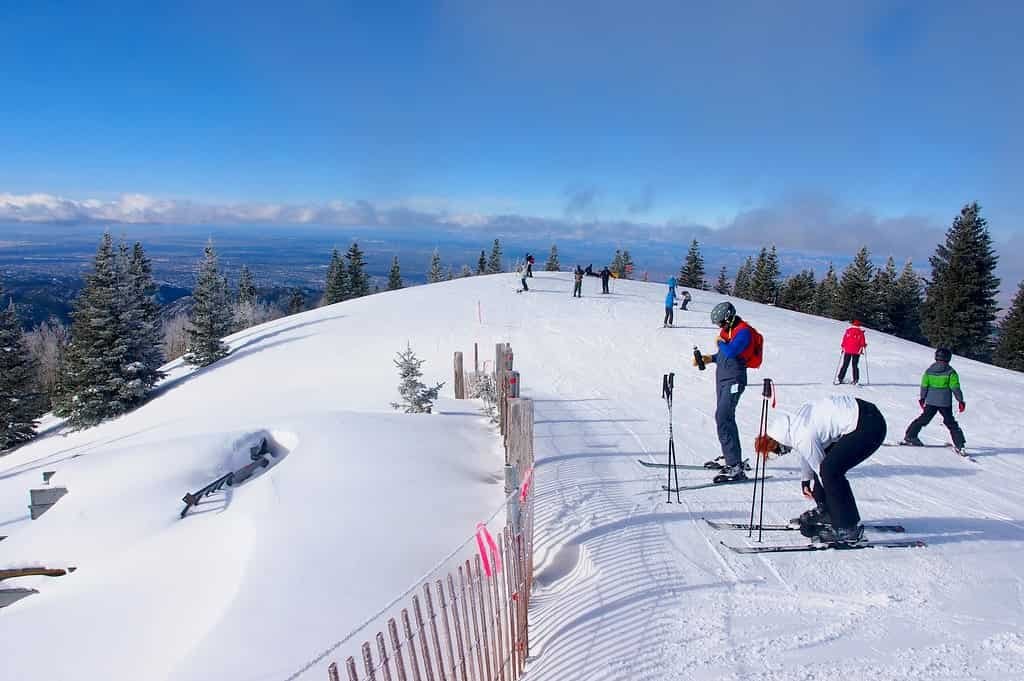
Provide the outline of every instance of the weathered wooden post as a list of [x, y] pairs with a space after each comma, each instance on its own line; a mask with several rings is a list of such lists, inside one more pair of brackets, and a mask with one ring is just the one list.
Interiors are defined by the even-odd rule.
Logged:
[[465, 390], [465, 383], [463, 359], [463, 353], [459, 351], [454, 353], [454, 387], [455, 399], [466, 399]]
[[479, 375], [480, 370], [479, 366], [479, 362], [478, 343], [474, 342], [474, 374], [475, 376]]

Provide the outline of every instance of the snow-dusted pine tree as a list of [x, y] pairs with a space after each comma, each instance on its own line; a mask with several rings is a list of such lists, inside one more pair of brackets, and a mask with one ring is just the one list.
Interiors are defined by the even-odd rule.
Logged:
[[461, 269], [460, 276], [462, 278], [467, 278], [473, 276], [473, 273], [469, 265], [464, 264]]
[[487, 260], [485, 251], [481, 250], [480, 256], [478, 260], [477, 267], [477, 274], [487, 274]]
[[348, 297], [355, 298], [366, 296], [370, 294], [370, 285], [369, 278], [365, 270], [365, 261], [364, 254], [354, 241], [346, 253], [345, 257], [348, 266], [347, 271]]
[[95, 425], [107, 418], [122, 414], [130, 407], [123, 400], [130, 392], [125, 386], [126, 380], [123, 369], [129, 356], [131, 344], [126, 336], [122, 322], [124, 307], [122, 282], [124, 267], [119, 264], [110, 233], [104, 233], [93, 262], [93, 270], [86, 277], [86, 284], [73, 306], [71, 336], [60, 381], [60, 392], [55, 401], [55, 414], [66, 418], [71, 428], [80, 429]]
[[502, 258], [502, 249], [499, 239], [495, 239], [492, 246], [492, 250], [489, 258], [487, 262], [487, 273], [490, 274], [500, 273], [503, 271]]
[[552, 244], [548, 259], [545, 264], [545, 271], [550, 271], [555, 272], [560, 271], [560, 266], [557, 245]]
[[401, 275], [399, 260], [397, 255], [394, 255], [388, 278], [387, 290], [395, 290], [402, 289], [404, 285]]
[[430, 265], [426, 278], [427, 283], [436, 283], [441, 281], [445, 278], [442, 264], [438, 249], [435, 248], [432, 254]]
[[751, 287], [754, 268], [753, 257], [749, 257], [739, 266], [734, 282], [732, 295], [738, 298], [747, 299], [751, 299]]
[[305, 297], [300, 289], [293, 290], [289, 299], [287, 310], [289, 315], [301, 312], [305, 309]]
[[335, 247], [332, 252], [326, 276], [323, 300], [322, 305], [329, 305], [344, 301], [348, 296], [348, 281], [346, 269], [341, 255]]
[[233, 326], [233, 318], [229, 287], [226, 278], [220, 271], [218, 259], [212, 240], [204, 248], [204, 258], [201, 262], [196, 286], [193, 292], [194, 304], [189, 316], [189, 320], [191, 327], [188, 331], [188, 350], [184, 358], [189, 365], [206, 366], [228, 355], [230, 350], [221, 338], [230, 334]]
[[421, 366], [425, 362], [417, 357], [407, 343], [407, 350], [398, 353], [394, 363], [399, 370], [401, 381], [399, 385], [399, 391], [402, 401], [390, 404], [394, 409], [401, 410], [405, 413], [431, 413], [433, 403], [436, 399], [444, 383], [439, 383], [429, 388], [420, 381], [422, 374]]
[[157, 287], [152, 275], [151, 264], [140, 242], [135, 242], [130, 254], [125, 244], [120, 245], [118, 261], [122, 335], [128, 345], [121, 371], [125, 381], [123, 401], [128, 409], [142, 402], [154, 385], [166, 375], [159, 370], [165, 359], [163, 353], [163, 331], [159, 306], [155, 298]]
[[724, 295], [730, 295], [732, 292], [732, 287], [727, 276], [727, 271], [725, 266], [723, 265], [720, 270], [718, 278], [714, 287], [714, 292]]
[[257, 294], [252, 273], [247, 265], [243, 265], [240, 270], [237, 301], [239, 304], [255, 306], [257, 299]]
[[[38, 418], [43, 410], [43, 400], [36, 382], [36, 366], [26, 344], [12, 299], [0, 313], [0, 452], [34, 438]], [[0, 285], [0, 306], [4, 303], [3, 289]]]
[[682, 287], [700, 290], [706, 288], [704, 260], [701, 253], [699, 244], [697, 240], [693, 238], [686, 257], [680, 269], [677, 280], [678, 285]]

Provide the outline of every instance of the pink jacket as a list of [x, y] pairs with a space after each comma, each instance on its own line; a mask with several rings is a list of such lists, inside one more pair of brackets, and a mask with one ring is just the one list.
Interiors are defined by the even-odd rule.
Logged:
[[863, 350], [867, 345], [864, 333], [862, 329], [858, 327], [850, 326], [846, 331], [843, 337], [841, 347], [844, 353], [857, 355], [862, 354]]

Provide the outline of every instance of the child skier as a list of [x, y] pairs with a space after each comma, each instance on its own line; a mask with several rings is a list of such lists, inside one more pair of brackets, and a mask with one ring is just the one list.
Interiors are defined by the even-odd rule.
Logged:
[[919, 402], [922, 411], [921, 415], [908, 426], [902, 444], [914, 446], [924, 446], [918, 436], [922, 428], [930, 423], [937, 412], [942, 415], [944, 424], [948, 429], [953, 440], [953, 445], [958, 454], [964, 455], [965, 437], [953, 414], [952, 407], [952, 398], [956, 396], [959, 412], [963, 413], [966, 407], [957, 372], [950, 365], [951, 351], [945, 348], [938, 348], [935, 353], [935, 363], [928, 368], [922, 377]]
[[[762, 344], [760, 334], [738, 316], [733, 305], [727, 301], [715, 306], [711, 313], [711, 321], [721, 329], [717, 342], [718, 352], [713, 356], [701, 355], [703, 363], [716, 363], [716, 386], [717, 406], [715, 416], [724, 465], [712, 481], [716, 483], [741, 481], [747, 479], [742, 460], [742, 449], [735, 417], [737, 406], [747, 384], [747, 369], [760, 367]], [[699, 366], [695, 356], [693, 364]]]
[[665, 313], [663, 321], [663, 327], [666, 328], [673, 326], [674, 316], [674, 306], [676, 293], [674, 286], [671, 285], [675, 280], [670, 280], [670, 286], [665, 299]]
[[852, 367], [853, 385], [859, 385], [859, 359], [867, 345], [864, 333], [858, 320], [854, 319], [844, 334], [841, 344], [841, 349], [843, 353], [843, 359], [841, 368], [834, 382], [835, 386], [844, 382], [847, 370], [852, 360]]
[[574, 272], [574, 280], [573, 297], [582, 297], [582, 284], [584, 273], [578, 264]]
[[824, 543], [851, 546], [862, 542], [864, 530], [854, 496], [846, 476], [847, 472], [871, 456], [883, 443], [887, 431], [885, 419], [874, 404], [845, 395], [834, 395], [803, 404], [793, 415], [778, 411], [768, 425], [767, 434], [755, 439], [755, 451], [766, 457], [771, 453], [782, 455], [794, 449], [801, 458], [802, 479], [801, 488], [804, 496], [816, 502], [816, 508], [808, 511], [792, 522], [806, 535]]
[[686, 290], [684, 289], [681, 294], [681, 304], [679, 309], [686, 311], [688, 305], [692, 298], [691, 294]]

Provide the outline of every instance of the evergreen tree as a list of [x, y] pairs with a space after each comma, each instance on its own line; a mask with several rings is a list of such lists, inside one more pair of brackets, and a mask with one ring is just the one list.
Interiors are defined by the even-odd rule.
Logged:
[[888, 313], [891, 322], [895, 329], [895, 335], [914, 342], [920, 342], [924, 341], [921, 329], [920, 311], [922, 303], [922, 281], [913, 268], [912, 262], [908, 260], [896, 282], [896, 295], [894, 303], [890, 307]]
[[896, 269], [894, 260], [891, 255], [887, 260], [885, 267], [877, 269], [871, 288], [871, 295], [875, 303], [875, 315], [873, 321], [874, 328], [885, 333], [896, 334], [898, 330], [896, 319], [897, 309], [899, 305], [899, 294], [897, 286], [898, 275]]
[[687, 288], [702, 290], [706, 288], [704, 261], [700, 250], [698, 241], [693, 239], [690, 246], [685, 260], [680, 269], [677, 283], [681, 286]]
[[617, 249], [610, 267], [611, 273], [615, 276], [621, 278], [623, 277], [624, 262], [621, 250]]
[[634, 263], [628, 250], [624, 249], [622, 252], [622, 264], [620, 278], [627, 279], [631, 279], [634, 267]]
[[444, 272], [439, 252], [435, 247], [432, 256], [430, 266], [426, 277], [427, 283], [436, 283], [442, 281], [444, 278]]
[[[13, 300], [0, 313], [0, 452], [34, 438], [38, 417], [44, 409], [44, 401], [36, 381], [36, 365], [28, 349]], [[0, 306], [3, 302], [3, 289], [0, 285]]]
[[714, 287], [714, 292], [724, 295], [730, 295], [732, 292], [732, 287], [727, 276], [727, 271], [725, 266], [723, 265], [720, 270], [718, 278]]
[[293, 290], [289, 299], [287, 311], [289, 315], [300, 313], [305, 310], [305, 297], [300, 289]]
[[211, 239], [204, 250], [204, 257], [200, 264], [196, 287], [193, 292], [194, 303], [189, 315], [188, 344], [187, 352], [184, 357], [186, 363], [199, 366], [207, 366], [229, 354], [229, 348], [221, 339], [230, 334], [234, 323], [227, 278], [220, 272], [218, 257]]
[[778, 306], [783, 308], [811, 314], [815, 312], [815, 304], [816, 282], [813, 270], [804, 270], [799, 273], [788, 278], [779, 293]]
[[560, 271], [560, 266], [557, 245], [552, 244], [548, 259], [545, 264], [544, 271], [555, 272]]
[[503, 271], [502, 260], [502, 251], [499, 239], [496, 238], [493, 243], [491, 254], [487, 262], [486, 270], [488, 274], [500, 273]]
[[123, 401], [127, 392], [122, 368], [127, 364], [130, 343], [122, 327], [122, 281], [125, 269], [119, 265], [110, 234], [104, 233], [93, 261], [93, 269], [86, 277], [85, 286], [75, 301], [72, 315], [71, 340], [68, 346], [60, 382], [60, 391], [55, 402], [55, 414], [67, 418], [69, 425], [76, 429], [92, 426], [107, 418], [124, 413], [130, 406]]
[[844, 269], [839, 285], [837, 304], [835, 312], [836, 318], [846, 321], [859, 320], [872, 327], [876, 326], [876, 317], [877, 303], [873, 296], [873, 282], [874, 268], [871, 261], [869, 250], [863, 246], [858, 252], [853, 261]]
[[477, 266], [477, 274], [483, 275], [487, 273], [487, 261], [485, 251], [481, 249], [481, 251]]
[[257, 294], [252, 274], [247, 265], [243, 265], [241, 269], [239, 279], [237, 303], [244, 305], [256, 306], [257, 298]]
[[817, 315], [830, 318], [837, 318], [837, 314], [839, 295], [839, 282], [835, 272], [833, 264], [830, 262], [826, 275], [818, 285], [815, 296], [814, 311]]
[[348, 278], [344, 262], [339, 252], [336, 247], [332, 252], [325, 280], [325, 290], [322, 305], [330, 305], [340, 302], [348, 298]]
[[756, 302], [765, 303], [776, 303], [780, 286], [780, 268], [776, 248], [773, 244], [770, 249], [762, 248], [754, 267], [750, 282], [748, 298]]
[[420, 381], [422, 374], [421, 366], [425, 361], [417, 358], [408, 344], [406, 351], [398, 353], [394, 363], [399, 370], [401, 381], [398, 391], [403, 401], [390, 404], [394, 409], [401, 410], [405, 413], [431, 413], [433, 403], [437, 398], [440, 390], [445, 383], [439, 383], [429, 388]]
[[152, 276], [152, 266], [141, 244], [136, 241], [129, 256], [126, 246], [122, 245], [119, 257], [122, 335], [128, 344], [122, 374], [126, 381], [125, 404], [130, 407], [142, 401], [154, 385], [166, 375], [159, 369], [164, 362], [163, 347], [164, 337], [159, 305], [156, 301], [157, 286]]
[[447, 266], [446, 280], [450, 281], [454, 279], [454, 272], [451, 266]]
[[931, 345], [950, 348], [954, 352], [975, 359], [986, 360], [991, 354], [999, 279], [994, 275], [998, 257], [994, 251], [986, 220], [980, 216], [980, 206], [975, 202], [964, 206], [946, 234], [945, 243], [939, 245], [931, 259], [932, 277], [926, 288], [922, 316], [923, 331]]
[[1024, 282], [1021, 282], [1008, 312], [999, 325], [998, 341], [993, 354], [994, 363], [1001, 367], [1024, 372]]
[[389, 273], [387, 286], [387, 290], [396, 290], [404, 288], [403, 280], [401, 276], [398, 256], [397, 255], [393, 257], [393, 261]]
[[738, 269], [733, 286], [733, 295], [738, 298], [746, 299], [750, 299], [751, 295], [751, 288], [754, 269], [753, 258], [749, 256]]
[[368, 276], [365, 270], [365, 261], [363, 252], [359, 248], [357, 243], [354, 241], [344, 256], [347, 262], [347, 270], [346, 277], [348, 288], [348, 298], [356, 298], [365, 296], [370, 294], [370, 284]]
[[467, 278], [473, 276], [473, 273], [469, 265], [464, 264], [461, 269], [460, 277]]

